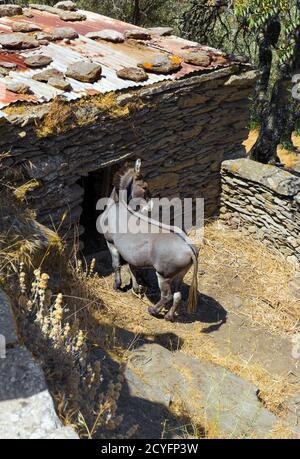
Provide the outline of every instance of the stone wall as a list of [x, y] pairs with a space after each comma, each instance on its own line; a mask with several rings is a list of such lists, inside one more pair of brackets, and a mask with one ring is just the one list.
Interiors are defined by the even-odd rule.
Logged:
[[[15, 110], [11, 107], [0, 121], [0, 153], [9, 152], [2, 162], [2, 172], [6, 166], [16, 185], [35, 178], [40, 185], [26, 196], [37, 211], [38, 219], [43, 223], [59, 226], [66, 210], [68, 215], [63, 224], [65, 228], [77, 221], [81, 213], [83, 190], [78, 184], [78, 179], [92, 171], [105, 167], [128, 158], [142, 157], [145, 175], [154, 193], [169, 197], [204, 197], [206, 216], [214, 215], [219, 208], [220, 188], [220, 166], [223, 159], [229, 158], [236, 154], [241, 155], [242, 143], [247, 136], [249, 94], [256, 80], [256, 73], [247, 66], [232, 65], [231, 67], [176, 81], [167, 81], [131, 92], [117, 94], [120, 105], [136, 101], [137, 108], [127, 116], [111, 117], [106, 113], [95, 112], [95, 121], [57, 134], [44, 137], [38, 136], [37, 127], [47, 114], [52, 104], [43, 104], [39, 107], [30, 106]], [[80, 109], [84, 110], [84, 103]]]
[[267, 243], [277, 248], [291, 261], [300, 263], [300, 176], [270, 165], [266, 165], [247, 159], [240, 159], [223, 161], [222, 168], [221, 218], [227, 222], [240, 223], [246, 230]]

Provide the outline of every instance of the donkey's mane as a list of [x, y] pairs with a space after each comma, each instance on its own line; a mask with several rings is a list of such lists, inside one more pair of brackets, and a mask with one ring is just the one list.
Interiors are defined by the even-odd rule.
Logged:
[[114, 176], [113, 183], [114, 187], [118, 190], [123, 190], [127, 189], [131, 181], [136, 175], [134, 168], [130, 167], [126, 162], [119, 171], [118, 170]]

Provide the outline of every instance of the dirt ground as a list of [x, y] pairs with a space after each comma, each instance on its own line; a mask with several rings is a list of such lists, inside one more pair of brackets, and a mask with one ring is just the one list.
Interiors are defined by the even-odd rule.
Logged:
[[[110, 330], [106, 341], [111, 343], [111, 356], [125, 361], [130, 355], [130, 351], [144, 342], [153, 341], [173, 351], [180, 350], [189, 355], [216, 363], [256, 385], [259, 390], [260, 397], [267, 408], [283, 419], [288, 419], [291, 430], [299, 419], [297, 396], [300, 385], [300, 362], [292, 356], [292, 336], [299, 332], [300, 320], [300, 300], [294, 296], [289, 286], [289, 281], [300, 275], [294, 266], [286, 261], [278, 252], [266, 248], [263, 244], [240, 231], [230, 229], [217, 222], [207, 224], [205, 232], [205, 243], [201, 248], [198, 281], [199, 300], [197, 313], [193, 315], [182, 312], [175, 323], [168, 322], [163, 319], [150, 316], [147, 310], [156, 295], [151, 293], [142, 299], [136, 297], [130, 292], [112, 292], [113, 275], [92, 279], [90, 287], [105, 303], [105, 311], [93, 311], [93, 318], [103, 331]], [[185, 280], [186, 284], [190, 284], [192, 272], [189, 272]], [[188, 285], [184, 285], [184, 294], [186, 299]], [[124, 284], [129, 279], [124, 270]]]

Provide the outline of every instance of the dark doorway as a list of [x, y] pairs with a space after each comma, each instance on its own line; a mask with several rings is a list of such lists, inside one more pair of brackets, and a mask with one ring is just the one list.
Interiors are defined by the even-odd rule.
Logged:
[[110, 196], [113, 188], [113, 176], [120, 167], [119, 163], [112, 166], [99, 169], [88, 174], [88, 176], [79, 179], [78, 183], [84, 190], [84, 194], [82, 206], [83, 209], [80, 220], [80, 225], [83, 231], [80, 238], [83, 244], [83, 254], [87, 257], [98, 253], [107, 250], [105, 239], [103, 235], [99, 234], [96, 228], [96, 221], [101, 212], [96, 210], [96, 203], [100, 198]]

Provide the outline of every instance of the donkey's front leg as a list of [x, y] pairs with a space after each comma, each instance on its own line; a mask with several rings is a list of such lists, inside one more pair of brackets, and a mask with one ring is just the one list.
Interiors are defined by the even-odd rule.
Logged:
[[132, 282], [132, 289], [134, 293], [141, 296], [145, 293], [145, 289], [144, 286], [139, 283], [139, 276], [138, 269], [131, 265], [128, 266], [128, 267]]
[[121, 258], [119, 253], [113, 243], [107, 241], [107, 243], [112, 259], [112, 265], [114, 270], [115, 276], [115, 280], [113, 288], [116, 290], [120, 290], [121, 288], [122, 283], [121, 274]]

